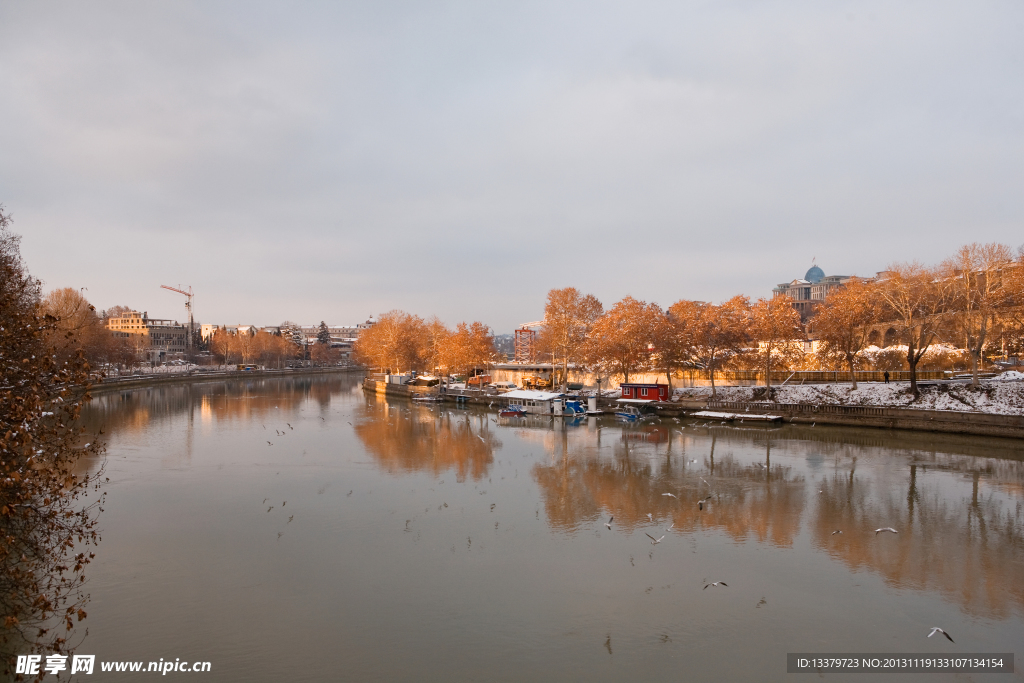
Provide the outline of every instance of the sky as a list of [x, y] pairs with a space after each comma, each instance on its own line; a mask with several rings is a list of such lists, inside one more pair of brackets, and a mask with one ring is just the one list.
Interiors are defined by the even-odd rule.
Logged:
[[226, 324], [353, 324], [395, 308], [446, 321], [481, 320], [499, 334], [541, 317], [548, 289], [573, 286], [610, 306], [626, 295], [667, 306], [680, 299], [720, 301], [737, 294], [767, 297], [776, 284], [802, 276], [814, 260], [828, 274], [871, 275], [893, 261], [936, 263], [970, 241], [1024, 244], [1024, 2], [869, 1], [473, 2], [62, 2], [4, 0], [0, 16], [0, 200], [13, 217], [26, 263], [47, 288], [80, 287], [98, 309], [121, 304], [161, 317], [184, 319], [184, 298], [159, 285], [193, 287], [197, 321]]

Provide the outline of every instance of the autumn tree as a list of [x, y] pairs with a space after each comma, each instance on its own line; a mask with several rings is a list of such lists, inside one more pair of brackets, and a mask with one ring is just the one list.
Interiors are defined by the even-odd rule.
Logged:
[[538, 344], [561, 362], [563, 392], [567, 381], [569, 364], [582, 362], [584, 354], [584, 345], [591, 329], [603, 312], [603, 305], [594, 295], [583, 295], [574, 287], [560, 289], [553, 289], [548, 292], [543, 326]]
[[750, 310], [748, 329], [751, 338], [759, 344], [758, 355], [765, 374], [766, 389], [771, 390], [771, 374], [773, 362], [785, 364], [803, 349], [794, 348], [794, 340], [802, 341], [804, 336], [799, 313], [795, 310], [789, 297], [783, 295], [759, 300]]
[[973, 386], [979, 385], [978, 368], [983, 360], [991, 329], [1000, 311], [1021, 298], [1017, 286], [1018, 280], [1012, 250], [1006, 245], [995, 243], [983, 244], [973, 243], [963, 246], [941, 265], [940, 275], [949, 281], [950, 295], [949, 308], [953, 325], [959, 339], [970, 354]]
[[393, 310], [380, 316], [378, 322], [371, 327], [363, 330], [353, 348], [353, 352], [358, 362], [384, 371], [399, 372], [406, 370], [420, 368], [423, 363], [423, 355], [426, 326], [422, 318], [399, 310]]
[[47, 336], [59, 334], [55, 317], [39, 315], [39, 282], [28, 274], [20, 257], [19, 237], [10, 232], [10, 219], [0, 205], [0, 364], [3, 381], [0, 390], [0, 629], [0, 669], [12, 679], [15, 655], [28, 652], [68, 654], [72, 649], [68, 639], [75, 623], [85, 618], [84, 570], [93, 557], [90, 547], [97, 542], [96, 518], [101, 498], [84, 505], [82, 497], [97, 486], [99, 474], [84, 474], [78, 460], [84, 456], [99, 458], [103, 451], [96, 439], [81, 445], [83, 435], [79, 422], [80, 412], [88, 397], [89, 366], [81, 351], [59, 364], [48, 351]]
[[455, 367], [465, 372], [468, 378], [470, 372], [476, 368], [485, 367], [493, 363], [496, 353], [493, 336], [487, 326], [477, 320], [471, 323], [459, 323], [447, 342], [455, 352]]
[[829, 295], [822, 304], [817, 307], [811, 323], [819, 341], [818, 355], [822, 360], [829, 361], [839, 360], [848, 366], [853, 389], [857, 388], [855, 371], [859, 352], [868, 346], [868, 336], [870, 332], [870, 325], [878, 320], [880, 309], [872, 287], [864, 282], [854, 279]]
[[432, 372], [438, 372], [447, 377], [454, 368], [457, 361], [455, 356], [452, 352], [453, 346], [451, 342], [452, 331], [437, 317], [435, 316], [425, 323], [423, 336], [424, 346], [422, 354], [426, 362], [426, 368]]
[[885, 307], [884, 315], [891, 319], [897, 331], [898, 338], [906, 345], [906, 358], [910, 375], [911, 391], [915, 396], [919, 395], [917, 383], [917, 365], [935, 340], [942, 323], [941, 315], [945, 312], [949, 294], [949, 280], [939, 278], [936, 272], [916, 262], [891, 264], [875, 287]]
[[49, 345], [57, 355], [60, 361], [66, 360], [72, 356], [80, 349], [89, 361], [105, 360], [111, 348], [112, 336], [103, 324], [95, 309], [79, 290], [69, 287], [51, 291], [43, 298], [40, 309], [42, 314], [53, 316], [56, 321], [53, 334], [48, 335]]
[[611, 375], [622, 375], [626, 383], [631, 375], [650, 369], [653, 346], [657, 339], [658, 329], [664, 315], [660, 307], [627, 296], [617, 303], [593, 324], [585, 349], [585, 356], [589, 362], [603, 368]]
[[683, 300], [677, 302], [669, 308], [669, 314], [685, 331], [684, 343], [688, 348], [678, 351], [680, 361], [705, 370], [710, 378], [713, 399], [716, 395], [715, 373], [733, 354], [738, 353], [747, 339], [746, 326], [746, 315], [750, 302], [744, 297], [738, 296], [718, 305], [704, 302]]

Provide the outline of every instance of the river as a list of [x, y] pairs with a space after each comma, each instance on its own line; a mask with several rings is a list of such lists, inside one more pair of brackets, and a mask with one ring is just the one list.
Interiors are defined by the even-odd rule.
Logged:
[[[96, 559], [89, 569], [88, 633], [77, 650], [103, 661], [209, 661], [211, 673], [167, 675], [221, 681], [520, 681], [785, 680], [787, 652], [978, 653], [1019, 651], [1024, 638], [1024, 463], [1019, 441], [817, 426], [734, 426], [666, 420], [626, 426], [612, 418], [502, 420], [492, 411], [416, 405], [363, 394], [355, 374], [153, 387], [97, 396], [85, 412], [89, 429], [105, 429], [106, 461], [82, 463], [109, 476]], [[943, 627], [957, 642], [927, 636], [933, 625]], [[125, 675], [101, 672], [89, 680], [126, 680]], [[984, 680], [1022, 680], [1019, 673]]]

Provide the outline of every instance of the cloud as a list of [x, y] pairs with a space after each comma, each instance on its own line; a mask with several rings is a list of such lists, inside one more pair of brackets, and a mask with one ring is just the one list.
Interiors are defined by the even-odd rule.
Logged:
[[741, 292], [757, 297], [805, 271], [813, 255], [828, 273], [870, 274], [895, 258], [937, 261], [968, 240], [1019, 242], [1022, 209], [1024, 11], [1018, 4], [886, 3], [568, 3], [277, 6], [224, 2], [170, 5], [5, 5], [0, 11], [0, 84], [7, 97], [0, 114], [0, 198], [14, 214], [30, 267], [51, 286], [87, 286], [100, 308], [122, 302], [166, 316], [178, 305], [158, 284], [192, 284], [203, 321], [357, 320], [396, 307], [449, 320], [480, 319], [502, 332], [538, 316], [547, 289], [572, 284], [611, 303], [628, 294], [667, 305], [680, 298], [720, 300]]

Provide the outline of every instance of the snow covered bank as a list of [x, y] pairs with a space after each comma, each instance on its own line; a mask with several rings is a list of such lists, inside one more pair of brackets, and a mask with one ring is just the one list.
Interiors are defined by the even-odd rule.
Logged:
[[[909, 383], [860, 383], [856, 392], [847, 384], [798, 385], [773, 387], [771, 400], [780, 403], [897, 407], [930, 410], [970, 412], [1011, 415], [1024, 415], [1024, 382], [1001, 377], [1001, 380], [985, 380], [978, 389], [973, 389], [969, 383], [954, 383], [923, 387], [917, 400], [909, 393]], [[719, 387], [716, 400], [727, 401], [741, 401], [764, 400], [762, 387]], [[683, 399], [707, 399], [712, 395], [709, 387], [678, 389], [673, 393]]]

